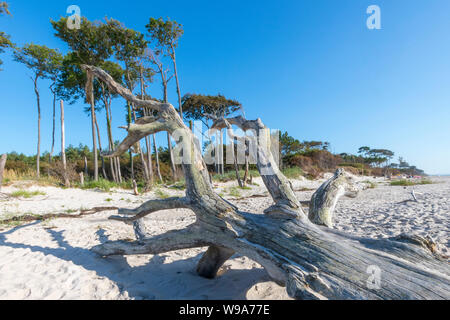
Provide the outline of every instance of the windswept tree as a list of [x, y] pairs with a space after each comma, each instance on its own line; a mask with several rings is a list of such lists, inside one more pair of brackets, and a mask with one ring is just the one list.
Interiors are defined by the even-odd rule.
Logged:
[[179, 38], [183, 35], [184, 31], [182, 25], [176, 22], [169, 19], [169, 17], [165, 22], [161, 17], [157, 19], [151, 17], [150, 20], [146, 27], [151, 39], [158, 43], [159, 47], [163, 47], [171, 59], [173, 64], [173, 70], [176, 82], [176, 86], [178, 99], [179, 111], [181, 119], [183, 119], [183, 114], [182, 99], [177, 68], [176, 55], [176, 50], [178, 43]]
[[[243, 108], [239, 101], [227, 98], [220, 94], [214, 96], [210, 95], [192, 94], [186, 94], [182, 99], [182, 109], [187, 119], [196, 120], [200, 120], [209, 129], [211, 129], [212, 122], [216, 119], [222, 117], [226, 117]], [[216, 156], [216, 171], [219, 173], [224, 174], [223, 148], [223, 136], [221, 130], [217, 130], [218, 136], [218, 148], [216, 148], [217, 153]]]
[[92, 22], [83, 17], [80, 24], [80, 28], [76, 29], [71, 29], [67, 28], [67, 18], [63, 17], [57, 21], [51, 20], [51, 23], [56, 32], [55, 35], [66, 43], [72, 51], [69, 55], [65, 62], [65, 70], [62, 74], [61, 82], [63, 85], [58, 87], [64, 91], [66, 96], [70, 96], [70, 93], [75, 93], [70, 100], [76, 99], [83, 97], [90, 106], [93, 148], [94, 172], [94, 179], [98, 181], [98, 157], [96, 133], [96, 110], [95, 105], [99, 98], [99, 86], [96, 80], [88, 76], [80, 68], [80, 64], [88, 64], [101, 67], [105, 61], [109, 59], [113, 53], [112, 44], [108, 35], [107, 30], [103, 24]]
[[41, 130], [41, 114], [40, 97], [38, 85], [38, 79], [48, 78], [61, 61], [61, 55], [57, 50], [51, 49], [45, 46], [33, 44], [28, 44], [21, 48], [17, 48], [14, 52], [14, 60], [23, 64], [33, 72], [32, 79], [34, 86], [34, 90], [36, 95], [38, 116], [38, 134], [36, 163], [37, 177], [38, 179], [40, 176], [40, 152]]
[[0, 14], [6, 14], [11, 15], [10, 11], [9, 10], [9, 6], [7, 2], [6, 1], [2, 1], [1, 3], [0, 1]]
[[[14, 47], [14, 45], [10, 40], [10, 36], [4, 32], [0, 30], [0, 54], [5, 52], [5, 49]], [[0, 2], [0, 16], [4, 14], [11, 15], [8, 4], [7, 2]], [[3, 62], [0, 58], [0, 67], [3, 63]]]
[[63, 56], [59, 53], [50, 57], [47, 64], [46, 77], [52, 81], [49, 88], [53, 95], [53, 102], [52, 125], [52, 143], [51, 150], [49, 154], [49, 163], [51, 162], [54, 151], [55, 141], [55, 135], [56, 113], [56, 102], [57, 94], [55, 86], [56, 86], [59, 77], [61, 72]]
[[[137, 85], [142, 82], [141, 72], [145, 74], [146, 70], [141, 70], [143, 67], [141, 61], [143, 58], [147, 44], [142, 33], [126, 27], [119, 21], [114, 19], [113, 19], [107, 19], [104, 26], [112, 44], [115, 57], [119, 62], [123, 63], [124, 69], [124, 82], [127, 88], [132, 92], [133, 92]], [[151, 174], [149, 165], [146, 161], [139, 141], [139, 147], [136, 151], [139, 153], [142, 165], [144, 169], [144, 176], [148, 186], [151, 184]], [[132, 118], [131, 120], [135, 122], [137, 119], [135, 107], [127, 101], [128, 108], [127, 113], [131, 114]], [[141, 95], [142, 91], [142, 83], [141, 86]], [[133, 167], [131, 172], [134, 172]]]
[[[113, 97], [114, 98], [118, 96], [115, 93], [110, 91], [109, 87], [103, 83], [99, 83], [101, 92], [101, 99], [103, 106], [105, 110], [107, 129], [108, 143], [109, 151], [114, 151], [115, 146], [113, 137], [112, 132], [112, 112], [111, 105]], [[122, 83], [124, 71], [120, 65], [114, 62], [106, 61], [103, 65], [104, 70], [108, 72], [118, 83]], [[112, 177], [114, 181], [120, 183], [122, 182], [122, 178], [120, 170], [120, 159], [117, 157], [113, 157], [115, 158], [110, 159], [110, 168]]]
[[[149, 43], [155, 50], [149, 48], [146, 52], [147, 57], [156, 67], [155, 73], [160, 74], [163, 92], [163, 102], [168, 103], [168, 84], [174, 75], [175, 74], [170, 75], [170, 69], [164, 66], [163, 59], [168, 57], [171, 58], [171, 53], [169, 43], [169, 31], [162, 22], [158, 23], [156, 22], [162, 20], [157, 20], [152, 24], [150, 19], [150, 23], [146, 26], [149, 36]], [[173, 179], [176, 180], [177, 176], [176, 168], [174, 163], [174, 159], [171, 138], [170, 134], [167, 133], [168, 148], [170, 157], [171, 170]], [[180, 99], [179, 97], [180, 112], [182, 108]], [[179, 93], [179, 86], [177, 86], [178, 90]], [[175, 39], [178, 40], [179, 36]]]

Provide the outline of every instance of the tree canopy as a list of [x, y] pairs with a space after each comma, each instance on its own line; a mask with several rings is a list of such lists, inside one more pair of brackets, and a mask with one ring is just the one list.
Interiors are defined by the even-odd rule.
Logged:
[[[14, 44], [10, 41], [10, 36], [4, 32], [0, 30], [0, 54], [5, 52], [6, 47], [7, 48], [13, 48]], [[8, 4], [7, 2], [0, 2], [0, 16], [4, 14], [11, 15]], [[3, 62], [0, 58], [0, 67], [3, 63]]]
[[14, 52], [14, 60], [21, 63], [25, 65], [34, 72], [35, 77], [40, 78], [51, 78], [57, 73], [61, 66], [63, 58], [61, 54], [58, 50], [49, 48], [47, 46], [34, 44], [27, 44], [21, 48], [17, 48]]
[[183, 112], [187, 119], [198, 120], [202, 120], [207, 126], [207, 120], [212, 116], [216, 117], [225, 116], [225, 117], [241, 109], [242, 107], [241, 103], [237, 100], [229, 99], [224, 96], [220, 94], [214, 96], [210, 95], [192, 94], [187, 94], [183, 96], [182, 101]]

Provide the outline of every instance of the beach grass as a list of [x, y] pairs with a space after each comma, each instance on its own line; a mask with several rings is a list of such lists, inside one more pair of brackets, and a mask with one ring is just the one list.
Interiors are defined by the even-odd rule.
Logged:
[[411, 180], [403, 179], [401, 180], [393, 181], [389, 184], [392, 186], [407, 186], [422, 185], [433, 184], [433, 182], [431, 180], [427, 179], [422, 179], [417, 181]]
[[162, 190], [158, 188], [158, 189], [155, 190], [155, 193], [159, 199], [166, 199], [170, 197], [170, 195]]
[[305, 176], [305, 174], [303, 170], [299, 167], [290, 167], [282, 170], [282, 173], [289, 179], [296, 179], [302, 176]]
[[25, 198], [29, 198], [40, 195], [46, 195], [46, 193], [41, 191], [32, 191], [22, 190], [18, 190], [10, 194], [11, 197], [20, 198], [18, 197]]
[[[216, 174], [212, 176], [212, 179], [217, 182], [226, 182], [236, 180], [236, 175], [235, 171], [229, 171], [224, 174], [225, 175]], [[249, 170], [248, 175], [248, 177], [252, 176], [255, 177], [259, 177], [260, 175], [258, 171], [256, 170]], [[242, 179], [244, 177], [245, 171], [243, 170], [239, 170], [239, 175]]]

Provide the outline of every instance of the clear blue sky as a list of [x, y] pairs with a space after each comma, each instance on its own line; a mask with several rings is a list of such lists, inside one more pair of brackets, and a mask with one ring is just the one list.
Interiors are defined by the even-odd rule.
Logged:
[[[49, 20], [65, 16], [67, 7], [73, 3], [81, 7], [81, 14], [91, 20], [112, 17], [121, 21], [127, 26], [143, 32], [149, 17], [169, 17], [183, 24], [185, 32], [177, 52], [182, 93], [222, 94], [242, 101], [248, 118], [260, 117], [271, 128], [280, 129], [301, 140], [323, 140], [331, 142], [333, 152], [356, 152], [360, 146], [367, 145], [373, 148], [387, 148], [431, 174], [450, 172], [450, 0], [411, 1], [349, 0], [235, 1], [152, 1], [83, 1], [79, 0], [37, 1], [9, 0], [13, 17], [0, 17], [0, 30], [7, 32], [18, 45], [32, 42], [67, 51], [65, 45], [54, 36]], [[33, 86], [26, 68], [13, 61], [8, 53], [2, 55], [4, 71], [0, 72], [0, 153], [14, 151], [33, 154], [36, 147], [37, 115]], [[90, 120], [82, 111], [83, 103], [66, 106], [67, 144], [91, 143]], [[42, 150], [49, 150], [51, 143], [51, 98], [46, 81], [40, 83], [42, 99]], [[382, 30], [368, 30], [366, 26], [366, 8], [373, 4], [380, 5]], [[113, 126], [123, 125], [123, 100], [113, 102]], [[160, 84], [154, 83], [150, 93], [154, 96], [161, 96]], [[176, 106], [176, 93], [172, 83], [169, 100]], [[125, 135], [118, 129], [113, 133], [117, 139]], [[104, 129], [103, 113], [100, 125]]]

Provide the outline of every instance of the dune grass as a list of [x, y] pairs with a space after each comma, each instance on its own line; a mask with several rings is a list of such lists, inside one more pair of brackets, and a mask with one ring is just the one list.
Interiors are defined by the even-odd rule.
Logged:
[[33, 181], [33, 184], [44, 186], [57, 186], [60, 184], [59, 180], [54, 177], [49, 176], [45, 175], [41, 175], [39, 179], [36, 178], [36, 171], [29, 169], [23, 172], [19, 172], [15, 170], [5, 169], [3, 179], [3, 186], [7, 186], [11, 184], [16, 181]]
[[18, 198], [20, 197], [23, 198], [30, 198], [34, 196], [42, 195], [46, 195], [46, 193], [41, 191], [31, 191], [23, 190], [20, 190], [13, 192], [10, 196]]
[[166, 199], [170, 197], [170, 195], [162, 190], [158, 188], [158, 189], [155, 190], [155, 192], [156, 196], [160, 199]]
[[433, 184], [433, 182], [431, 180], [427, 179], [422, 179], [417, 181], [411, 180], [402, 179], [402, 180], [393, 181], [389, 184], [392, 186], [407, 186], [422, 185]]
[[[235, 171], [229, 171], [224, 174], [225, 175], [216, 174], [212, 176], [213, 181], [220, 182], [226, 182], [236, 180], [236, 175]], [[250, 175], [254, 177], [259, 177], [260, 175], [258, 171], [256, 170], [249, 170], [248, 177], [250, 177]], [[245, 171], [243, 170], [239, 170], [239, 175], [242, 179], [244, 177]]]
[[367, 181], [362, 181], [365, 183], [369, 185], [369, 187], [367, 188], [374, 189], [377, 187], [377, 183], [371, 182], [373, 181], [365, 180]]
[[230, 196], [238, 198], [241, 197], [241, 194], [238, 187], [233, 187], [229, 188], [228, 192]]
[[305, 176], [305, 174], [301, 168], [299, 167], [290, 167], [283, 169], [282, 172], [288, 179], [296, 179], [302, 176]]

